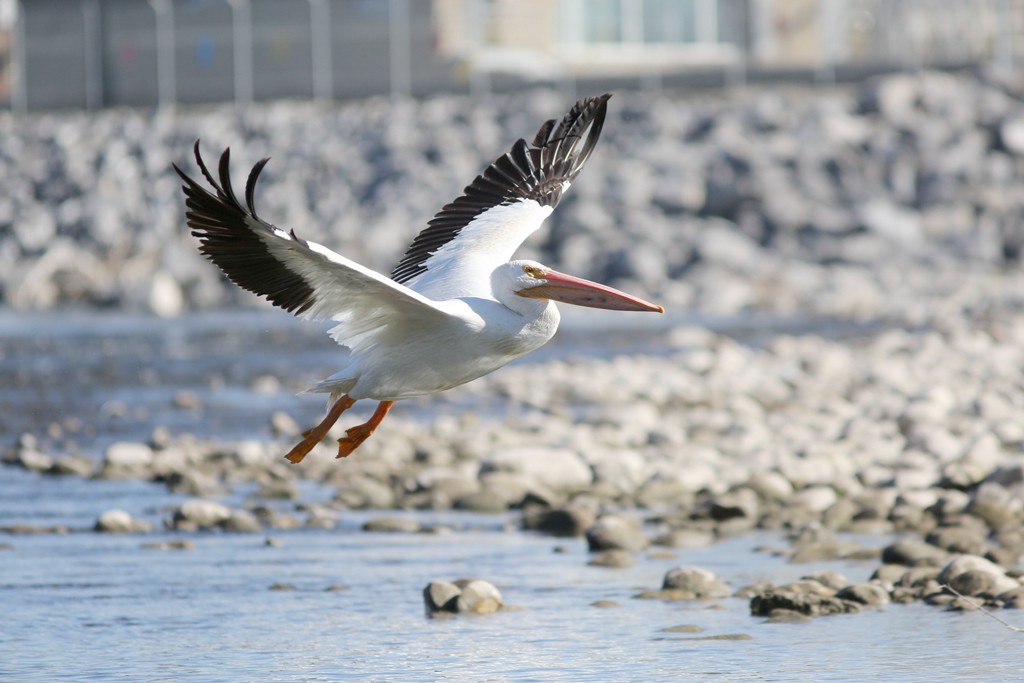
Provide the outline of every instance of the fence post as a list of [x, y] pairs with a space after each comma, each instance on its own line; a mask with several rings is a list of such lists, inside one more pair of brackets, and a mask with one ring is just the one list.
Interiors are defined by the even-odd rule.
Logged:
[[836, 0], [818, 0], [818, 19], [822, 56], [822, 63], [816, 73], [816, 81], [833, 86], [836, 84], [836, 64], [839, 52], [836, 44], [840, 36], [840, 29], [838, 25], [838, 10], [836, 6]]
[[234, 68], [234, 90], [236, 105], [247, 105], [252, 103], [254, 98], [253, 45], [251, 6], [250, 0], [228, 0], [232, 10], [232, 29]]
[[314, 99], [326, 102], [333, 100], [333, 73], [331, 37], [332, 33], [329, 0], [310, 0], [312, 66], [313, 72], [312, 80]]
[[1010, 75], [1013, 65], [1012, 24], [1013, 20], [1009, 5], [1009, 0], [996, 0], [997, 31], [993, 53], [993, 65], [1000, 75]]
[[411, 58], [410, 43], [411, 37], [409, 0], [389, 0], [389, 65], [390, 87], [392, 98], [411, 95]]
[[103, 69], [103, 40], [101, 14], [101, 9], [98, 0], [82, 0], [84, 47], [84, 69], [85, 103], [87, 109], [93, 110], [101, 108], [104, 103], [105, 87]]
[[18, 114], [25, 114], [28, 108], [27, 104], [27, 83], [26, 79], [27, 73], [25, 39], [24, 12], [22, 0], [14, 0], [14, 15], [10, 69], [11, 69], [11, 110]]
[[149, 0], [155, 14], [158, 105], [159, 109], [166, 109], [173, 108], [176, 103], [176, 69], [175, 38], [173, 4], [173, 0]]

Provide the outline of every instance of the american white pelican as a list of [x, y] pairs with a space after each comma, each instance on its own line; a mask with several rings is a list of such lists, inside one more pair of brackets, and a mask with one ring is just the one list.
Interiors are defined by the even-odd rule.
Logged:
[[396, 400], [443, 391], [480, 377], [545, 344], [556, 331], [560, 317], [554, 301], [605, 309], [663, 312], [663, 308], [612, 288], [555, 271], [535, 261], [509, 260], [525, 238], [541, 226], [593, 151], [604, 123], [609, 95], [579, 100], [560, 122], [546, 121], [530, 144], [521, 138], [467, 187], [464, 194], [442, 208], [415, 240], [389, 278], [259, 218], [254, 207], [255, 183], [268, 158], [256, 163], [247, 180], [244, 206], [236, 199], [229, 177], [229, 149], [220, 156], [219, 183], [208, 170], [195, 143], [195, 160], [215, 195], [173, 165], [183, 181], [189, 228], [201, 243], [200, 250], [236, 284], [299, 316], [337, 321], [329, 334], [349, 352], [344, 367], [309, 390], [329, 394], [328, 413], [285, 457], [297, 464], [319, 443], [344, 411], [363, 398], [380, 401], [371, 419], [348, 429], [339, 442], [338, 458], [347, 456], [372, 434]]

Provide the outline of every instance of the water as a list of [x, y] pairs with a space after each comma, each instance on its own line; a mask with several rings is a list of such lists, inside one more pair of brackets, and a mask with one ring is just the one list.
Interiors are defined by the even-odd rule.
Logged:
[[[980, 613], [949, 613], [921, 605], [893, 605], [881, 610], [785, 625], [751, 617], [745, 599], [676, 603], [632, 599], [632, 594], [659, 587], [666, 570], [685, 564], [707, 568], [735, 587], [763, 579], [783, 582], [820, 569], [836, 569], [854, 581], [866, 579], [876, 563], [835, 562], [796, 566], [754, 549], [760, 544], [783, 545], [781, 538], [760, 533], [665, 557], [638, 555], [636, 567], [622, 569], [588, 567], [585, 543], [512, 531], [514, 518], [456, 513], [404, 513], [448, 531], [429, 534], [369, 534], [359, 530], [366, 519], [381, 513], [345, 512], [337, 530], [274, 531], [272, 546], [263, 535], [157, 533], [125, 536], [99, 535], [88, 530], [100, 513], [117, 506], [158, 525], [181, 499], [161, 486], [136, 481], [86, 481], [0, 468], [0, 525], [67, 526], [68, 534], [0, 535], [0, 681], [680, 681], [1018, 681], [1024, 668], [1024, 639]], [[94, 427], [74, 433], [74, 442], [89, 455], [114, 438], [145, 438], [154, 423], [219, 434], [265, 435], [271, 411], [306, 405], [285, 390], [260, 394], [248, 388], [256, 376], [278, 374], [302, 382], [331, 369], [332, 348], [315, 328], [297, 325], [282, 315], [253, 313], [163, 321], [125, 316], [0, 316], [0, 427], [4, 439], [72, 417]], [[426, 618], [420, 593], [429, 580], [479, 576], [496, 584], [513, 610], [485, 617]], [[588, 335], [570, 330], [561, 342], [526, 363], [567, 354], [606, 354], [636, 343], [634, 334]], [[203, 414], [176, 406], [169, 396], [182, 389], [201, 394]], [[194, 542], [193, 550], [154, 550], [141, 544], [184, 539]], [[643, 335], [646, 351], [659, 352], [665, 339], [656, 328]], [[683, 623], [703, 627], [699, 634], [665, 632]], [[328, 495], [307, 483], [302, 500]], [[1001, 616], [1024, 627], [1024, 616], [1004, 611]], [[889, 538], [861, 538], [865, 544], [882, 546]], [[614, 600], [618, 607], [594, 607], [597, 600]], [[59, 445], [68, 435], [47, 437]]]

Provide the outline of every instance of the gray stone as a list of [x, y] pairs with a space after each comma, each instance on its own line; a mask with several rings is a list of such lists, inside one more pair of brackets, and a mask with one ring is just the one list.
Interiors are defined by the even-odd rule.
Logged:
[[487, 614], [500, 610], [504, 605], [502, 595], [495, 586], [489, 582], [478, 579], [471, 580], [461, 580], [454, 582], [461, 590], [456, 603], [458, 613]]
[[118, 509], [113, 509], [105, 512], [98, 518], [95, 524], [94, 529], [99, 532], [110, 533], [129, 533], [146, 532], [151, 531], [151, 526], [147, 521], [134, 519], [128, 512]]
[[96, 469], [96, 463], [88, 457], [71, 455], [55, 458], [52, 465], [46, 473], [61, 476], [74, 476], [85, 478], [92, 476]]
[[270, 424], [272, 433], [276, 436], [292, 438], [299, 436], [303, 430], [296, 420], [288, 413], [281, 411], [275, 411], [272, 415]]
[[664, 577], [662, 589], [687, 591], [697, 598], [717, 598], [729, 596], [732, 592], [731, 587], [717, 579], [713, 573], [700, 568], [687, 566], [669, 570]]
[[536, 447], [508, 449], [494, 453], [481, 464], [481, 474], [497, 471], [512, 472], [523, 475], [526, 479], [558, 491], [583, 489], [591, 484], [593, 480], [592, 470], [577, 453], [569, 450]]
[[625, 550], [607, 550], [596, 554], [586, 563], [590, 566], [617, 568], [626, 568], [634, 566], [636, 563], [631, 553]]
[[779, 472], [771, 471], [754, 473], [746, 483], [745, 486], [756, 493], [762, 500], [776, 502], [786, 500], [793, 492], [793, 487], [789, 480]]
[[1000, 485], [994, 482], [988, 482], [980, 486], [975, 492], [967, 509], [969, 513], [984, 520], [993, 529], [1002, 529], [1020, 525], [1024, 515], [1024, 503], [1020, 497], [1015, 496]]
[[221, 523], [221, 527], [226, 531], [240, 533], [258, 533], [264, 530], [262, 525], [256, 515], [246, 510], [232, 510], [230, 516]]
[[889, 564], [899, 564], [907, 566], [940, 566], [948, 560], [948, 553], [942, 549], [928, 543], [912, 539], [905, 539], [896, 542], [884, 548], [882, 554], [882, 562]]
[[391, 487], [371, 477], [365, 476], [355, 476], [348, 479], [335, 496], [335, 501], [349, 508], [356, 509], [388, 509], [394, 507], [396, 500], [394, 492]]
[[698, 529], [676, 529], [656, 537], [653, 541], [654, 544], [661, 546], [680, 549], [706, 547], [714, 544], [715, 536], [711, 532]]
[[51, 470], [54, 466], [55, 461], [53, 457], [33, 448], [19, 448], [15, 458], [16, 463], [23, 468], [30, 471], [43, 472]]
[[926, 542], [954, 553], [980, 555], [984, 553], [986, 545], [984, 532], [960, 526], [953, 527], [939, 527], [927, 534], [925, 538]]
[[145, 469], [153, 463], [153, 451], [147, 444], [136, 442], [116, 442], [107, 447], [104, 454], [104, 467], [137, 471]]
[[888, 592], [881, 586], [871, 583], [863, 583], [848, 586], [841, 589], [836, 593], [836, 598], [850, 601], [871, 607], [875, 607], [887, 604], [891, 601]]
[[420, 523], [414, 518], [410, 517], [406, 517], [388, 516], [371, 519], [364, 523], [362, 529], [368, 532], [411, 533], [416, 533], [422, 530]]
[[759, 512], [759, 503], [757, 494], [750, 488], [739, 488], [716, 497], [712, 502], [709, 511], [709, 516], [716, 521], [729, 520], [740, 517], [749, 520], [756, 520]]
[[838, 591], [850, 585], [849, 580], [843, 575], [834, 571], [822, 571], [809, 575], [803, 576], [801, 580], [810, 580], [815, 581], [824, 586], [830, 589]]
[[501, 496], [496, 494], [490, 489], [479, 491], [465, 495], [456, 500], [453, 506], [457, 509], [481, 513], [496, 514], [505, 512], [508, 508], [508, 501]]
[[750, 602], [750, 609], [753, 616], [775, 617], [778, 612], [790, 612], [808, 616], [822, 616], [855, 612], [860, 610], [862, 604], [810, 589], [794, 584], [789, 585], [770, 589], [753, 597]]
[[1024, 586], [1020, 587], [1014, 588], [999, 594], [994, 599], [1004, 607], [1019, 609], [1024, 608]]
[[222, 495], [226, 490], [212, 474], [191, 468], [183, 471], [175, 471], [162, 476], [162, 480], [170, 491], [177, 494], [200, 497], [208, 497]]
[[616, 515], [608, 515], [600, 518], [586, 530], [586, 537], [590, 551], [617, 549], [633, 551], [639, 551], [645, 549], [649, 543], [648, 539], [643, 533], [637, 520], [631, 517]]
[[971, 555], [960, 555], [948, 563], [938, 575], [937, 580], [940, 584], [948, 585], [964, 595], [990, 597], [1021, 586], [1020, 582], [1008, 576], [1002, 568], [982, 557]]
[[856, 542], [832, 538], [819, 541], [801, 544], [796, 547], [790, 556], [790, 563], [808, 563], [845, 558], [861, 548]]
[[522, 525], [524, 529], [536, 531], [559, 537], [579, 537], [584, 535], [586, 531], [595, 521], [592, 513], [588, 510], [577, 507], [550, 509], [544, 507], [532, 506], [524, 510]]
[[182, 503], [175, 512], [173, 518], [174, 526], [180, 528], [193, 527], [203, 529], [209, 529], [217, 527], [231, 517], [232, 511], [229, 507], [218, 502], [201, 499], [191, 499]]
[[501, 471], [494, 471], [480, 474], [480, 481], [482, 488], [479, 494], [499, 501], [507, 508], [520, 506], [530, 493], [538, 488], [537, 484], [521, 474]]
[[458, 606], [457, 601], [462, 591], [459, 587], [452, 583], [445, 581], [436, 580], [431, 582], [424, 588], [423, 595], [426, 609], [428, 613], [443, 612], [454, 612], [458, 611]]

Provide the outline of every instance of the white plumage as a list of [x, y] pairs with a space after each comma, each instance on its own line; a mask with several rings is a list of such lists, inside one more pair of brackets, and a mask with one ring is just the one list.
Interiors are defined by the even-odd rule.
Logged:
[[483, 376], [548, 342], [558, 328], [559, 316], [554, 301], [619, 310], [662, 311], [660, 307], [608, 287], [556, 272], [534, 261], [508, 261], [525, 239], [541, 226], [592, 152], [604, 121], [608, 95], [578, 101], [556, 127], [554, 119], [544, 124], [530, 145], [521, 139], [473, 181], [459, 198], [444, 207], [416, 239], [389, 278], [328, 249], [260, 220], [252, 202], [256, 181], [267, 159], [254, 166], [246, 185], [245, 207], [234, 197], [229, 174], [229, 150], [221, 154], [218, 183], [205, 165], [196, 142], [195, 158], [214, 195], [175, 166], [184, 183], [188, 224], [201, 243], [200, 249], [237, 284], [302, 317], [337, 321], [329, 334], [348, 351], [345, 367], [316, 384], [311, 390], [331, 394], [328, 415], [285, 457], [297, 463], [324, 437], [343, 411], [362, 398], [381, 402], [369, 422], [350, 428], [339, 442], [339, 457], [347, 456], [372, 433], [396, 400], [443, 391]]

